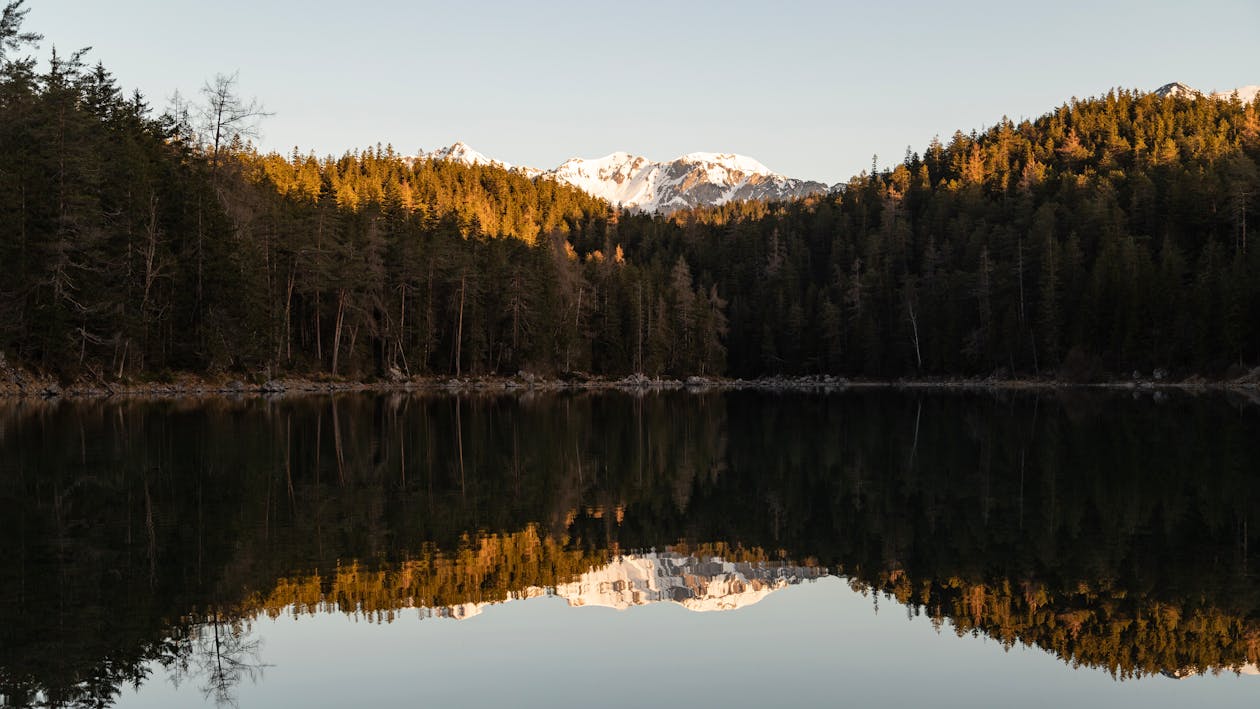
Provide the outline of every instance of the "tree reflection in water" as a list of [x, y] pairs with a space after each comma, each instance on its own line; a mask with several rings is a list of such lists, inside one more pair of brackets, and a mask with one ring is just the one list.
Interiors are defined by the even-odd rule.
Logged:
[[186, 681], [199, 681], [202, 695], [219, 706], [237, 706], [235, 690], [244, 681], [255, 682], [262, 678], [266, 665], [261, 658], [261, 640], [249, 638], [250, 626], [247, 620], [240, 618], [226, 619], [216, 610], [201, 622], [194, 625], [187, 642], [177, 645], [175, 654], [163, 660], [176, 686]]
[[1119, 677], [1206, 672], [1254, 663], [1260, 650], [1260, 591], [1254, 583], [1250, 516], [1260, 502], [1258, 406], [1225, 398], [1172, 396], [1161, 402], [1107, 394], [915, 395], [884, 392], [819, 396], [759, 394], [580, 394], [465, 397], [366, 395], [269, 400], [25, 402], [0, 408], [0, 693], [13, 705], [102, 706], [164, 664], [183, 682], [197, 682], [212, 700], [228, 703], [239, 683], [260, 680], [265, 664], [247, 630], [254, 617], [307, 612], [351, 612], [386, 622], [405, 608], [440, 609], [507, 600], [566, 584], [635, 550], [668, 549], [679, 554], [827, 570], [963, 633], [983, 633], [1005, 644], [1032, 643], [1070, 663], [1101, 668]]

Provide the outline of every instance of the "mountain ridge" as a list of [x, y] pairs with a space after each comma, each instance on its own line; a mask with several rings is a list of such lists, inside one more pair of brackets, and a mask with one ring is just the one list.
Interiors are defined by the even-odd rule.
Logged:
[[1242, 102], [1247, 103], [1255, 100], [1260, 93], [1260, 85], [1252, 85], [1242, 86], [1227, 90], [1208, 93], [1201, 91], [1181, 82], [1171, 82], [1156, 89], [1151, 93], [1164, 97], [1177, 97], [1192, 98], [1200, 96], [1205, 96], [1210, 98], [1227, 100], [1236, 94]]
[[[715, 556], [697, 556], [671, 551], [659, 552], [653, 551], [620, 556], [601, 566], [594, 567], [572, 580], [546, 587], [531, 586], [511, 594], [507, 601], [525, 600], [545, 596], [561, 597], [570, 607], [599, 607], [621, 610], [660, 603], [672, 603], [694, 612], [718, 612], [735, 610], [756, 604], [776, 591], [828, 576], [827, 568], [776, 563], [731, 561]], [[470, 602], [447, 606], [419, 607], [422, 616], [462, 620], [480, 615], [485, 608], [500, 604], [506, 601]]]
[[418, 155], [417, 159], [454, 161], [470, 165], [491, 165], [518, 172], [532, 178], [540, 177], [571, 185], [631, 211], [666, 213], [691, 207], [720, 205], [731, 201], [788, 199], [826, 193], [834, 189], [822, 182], [792, 178], [773, 171], [753, 158], [735, 153], [692, 152], [667, 161], [653, 161], [643, 156], [621, 151], [597, 158], [572, 157], [550, 170], [515, 165], [488, 157], [459, 140], [454, 144]]
[[[735, 153], [691, 152], [667, 161], [655, 161], [641, 155], [620, 151], [596, 158], [571, 157], [550, 170], [518, 165], [486, 156], [462, 141], [420, 154], [417, 159], [454, 161], [469, 165], [490, 165], [517, 172], [531, 178], [546, 178], [570, 185], [630, 211], [664, 213], [701, 206], [714, 206], [740, 200], [782, 200], [830, 193], [843, 189], [844, 183], [829, 186], [822, 182], [793, 178], [773, 171], [753, 158]], [[1158, 96], [1188, 98], [1204, 96], [1227, 101], [1236, 94], [1242, 102], [1253, 102], [1260, 93], [1260, 85], [1250, 85], [1224, 91], [1206, 93], [1180, 82], [1170, 82], [1152, 91]]]

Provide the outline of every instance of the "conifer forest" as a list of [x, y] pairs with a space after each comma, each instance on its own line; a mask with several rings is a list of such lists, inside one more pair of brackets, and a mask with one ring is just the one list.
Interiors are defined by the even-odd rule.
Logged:
[[66, 379], [154, 379], [180, 372], [321, 375], [368, 380], [400, 376], [513, 374], [519, 372], [751, 377], [820, 374], [879, 379], [988, 376], [994, 374], [1086, 380], [1153, 369], [1220, 377], [1260, 364], [1260, 254], [1255, 233], [1260, 192], [1260, 107], [1237, 99], [1169, 97], [1121, 89], [1064, 104], [1035, 119], [1016, 122], [997, 116], [992, 127], [932, 140], [891, 167], [877, 163], [828, 194], [784, 202], [739, 202], [654, 215], [619, 209], [570, 186], [494, 166], [414, 159], [381, 144], [337, 156], [261, 153], [248, 141], [250, 122], [266, 118], [259, 106], [240, 97], [234, 76], [218, 76], [187, 100], [160, 109], [80, 51], [36, 54], [21, 3], [10, 3], [0, 27], [0, 347], [11, 363]]

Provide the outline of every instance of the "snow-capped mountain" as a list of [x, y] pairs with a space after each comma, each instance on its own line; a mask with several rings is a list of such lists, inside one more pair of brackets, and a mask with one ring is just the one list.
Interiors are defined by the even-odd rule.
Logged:
[[598, 606], [623, 610], [630, 607], [670, 601], [693, 611], [718, 611], [733, 610], [757, 603], [774, 591], [826, 575], [825, 569], [774, 564], [732, 562], [716, 557], [698, 557], [670, 552], [622, 556], [606, 566], [591, 570], [572, 582], [555, 586], [554, 594], [566, 600], [571, 607]]
[[1189, 98], [1201, 95], [1201, 92], [1185, 84], [1178, 82], [1173, 82], [1164, 85], [1155, 90], [1154, 94], [1161, 97], [1182, 97]]
[[1212, 93], [1213, 98], [1223, 98], [1228, 99], [1236, 92], [1240, 100], [1245, 103], [1249, 103], [1255, 100], [1260, 93], [1260, 85], [1249, 85], [1226, 91]]
[[[1194, 668], [1185, 668], [1177, 670], [1163, 670], [1160, 674], [1173, 679], [1184, 679], [1192, 677], [1208, 673], [1206, 671]], [[1254, 663], [1247, 663], [1239, 667], [1230, 668], [1239, 675], [1245, 675], [1256, 676], [1260, 675], [1260, 668]]]
[[[1179, 82], [1173, 82], [1160, 87], [1152, 93], [1162, 97], [1176, 97], [1191, 98], [1205, 95], [1205, 93]], [[1250, 85], [1228, 90], [1211, 93], [1209, 97], [1221, 99], [1230, 99], [1236, 92], [1243, 103], [1253, 102], [1260, 91], [1260, 85]]]
[[[730, 562], [719, 557], [700, 557], [668, 551], [619, 556], [606, 565], [592, 569], [570, 582], [547, 587], [531, 586], [512, 594], [507, 601], [517, 601], [545, 596], [562, 597], [571, 607], [605, 607], [620, 610], [662, 602], [673, 603], [696, 612], [733, 610], [755, 604], [774, 592], [793, 585], [827, 576], [826, 568], [775, 563]], [[481, 614], [485, 608], [505, 601], [473, 602], [437, 607], [414, 606], [423, 618], [467, 619]]]
[[773, 172], [759, 162], [749, 157], [727, 153], [691, 153], [667, 162], [657, 162], [622, 152], [595, 159], [572, 158], [545, 175], [567, 183], [626, 208], [648, 211], [664, 212], [704, 205], [718, 205], [734, 200], [786, 199], [828, 192], [828, 186], [822, 183], [789, 178]]
[[461, 142], [420, 155], [421, 159], [450, 160], [470, 164], [495, 165], [520, 172], [528, 176], [549, 179], [568, 184], [627, 209], [650, 212], [668, 212], [689, 207], [719, 205], [734, 200], [788, 199], [829, 192], [829, 186], [823, 183], [790, 178], [776, 173], [752, 158], [728, 153], [691, 153], [667, 162], [652, 161], [644, 157], [620, 152], [596, 159], [571, 158], [556, 168], [548, 171], [513, 165], [487, 157]]
[[453, 161], [468, 165], [492, 165], [501, 167], [505, 169], [515, 169], [512, 164], [492, 159], [477, 151], [463, 142], [457, 142], [449, 146], [431, 151], [422, 153], [417, 157], [421, 159]]

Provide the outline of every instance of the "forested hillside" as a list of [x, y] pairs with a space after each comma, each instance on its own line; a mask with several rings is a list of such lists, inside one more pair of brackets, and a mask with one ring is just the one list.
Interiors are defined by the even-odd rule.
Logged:
[[1043, 373], [1065, 367], [1074, 376], [1155, 368], [1216, 373], [1256, 363], [1260, 353], [1260, 259], [1247, 229], [1257, 198], [1260, 127], [1256, 105], [1209, 98], [1169, 98], [1115, 90], [1102, 98], [1071, 102], [1036, 120], [1016, 124], [1004, 119], [983, 134], [955, 134], [946, 145], [936, 141], [891, 170], [852, 179], [841, 197], [768, 209], [751, 205], [694, 216], [709, 245], [696, 251], [695, 265], [719, 274], [720, 287], [731, 299], [730, 365], [733, 371], [832, 371], [884, 376], [994, 372]]
[[740, 203], [660, 217], [622, 213], [576, 189], [493, 167], [406, 158], [383, 146], [335, 157], [260, 154], [221, 109], [235, 101], [231, 81], [208, 85], [194, 111], [157, 113], [81, 53], [34, 59], [36, 36], [22, 33], [22, 3], [9, 4], [0, 27], [0, 350], [12, 363], [68, 379], [130, 379], [184, 372], [262, 377], [285, 373], [357, 377], [544, 372], [761, 375], [823, 373], [871, 377], [1056, 374], [1073, 380], [1157, 368], [1216, 376], [1260, 362], [1260, 260], [1247, 235], [1259, 188], [1260, 126], [1256, 105], [1230, 100], [1157, 96], [1126, 91], [1066, 104], [1041, 118], [935, 141], [894, 168], [854, 177], [840, 194], [786, 203]]

